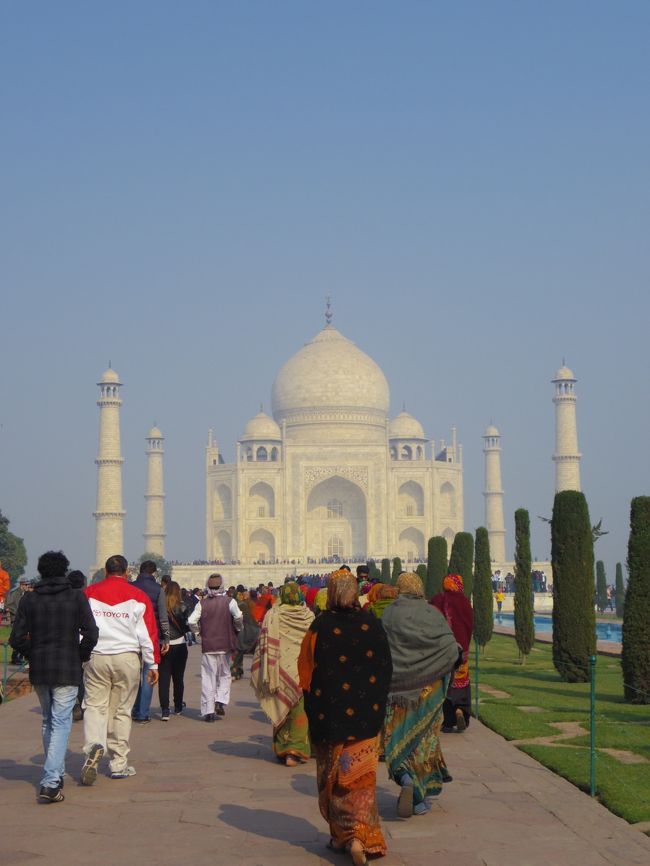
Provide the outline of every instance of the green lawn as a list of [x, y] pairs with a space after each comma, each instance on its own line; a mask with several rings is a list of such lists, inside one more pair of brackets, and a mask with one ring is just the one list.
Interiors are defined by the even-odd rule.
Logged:
[[[553, 666], [550, 645], [538, 643], [525, 664], [520, 665], [515, 640], [496, 634], [479, 657], [479, 682], [508, 693], [509, 698], [497, 698], [480, 691], [479, 716], [485, 724], [510, 740], [555, 736], [562, 733], [550, 723], [578, 723], [587, 733], [562, 740], [562, 747], [544, 744], [520, 744], [519, 748], [584, 790], [589, 790], [589, 724], [590, 684], [568, 684], [561, 681]], [[618, 659], [599, 654], [596, 672], [596, 692], [597, 794], [602, 803], [612, 811], [633, 823], [650, 820], [650, 764], [628, 764], [600, 750], [607, 748], [623, 750], [650, 760], [650, 706], [627, 705], [623, 700], [622, 675]], [[541, 712], [527, 712], [519, 707], [537, 707]], [[472, 645], [471, 662], [474, 669], [474, 649]], [[472, 669], [473, 684], [477, 677]]]

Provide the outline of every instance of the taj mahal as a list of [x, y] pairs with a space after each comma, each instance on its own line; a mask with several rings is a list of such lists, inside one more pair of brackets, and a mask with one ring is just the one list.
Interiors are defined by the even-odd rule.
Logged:
[[[464, 528], [463, 473], [462, 447], [452, 426], [450, 439], [430, 440], [419, 421], [406, 411], [389, 417], [390, 391], [385, 375], [371, 357], [333, 326], [328, 304], [325, 327], [283, 364], [272, 385], [270, 416], [262, 410], [247, 422], [236, 445], [234, 462], [226, 462], [213, 429], [209, 431], [205, 453], [205, 565], [217, 563], [254, 574], [290, 563], [304, 567], [326, 561], [358, 561], [398, 556], [406, 563], [425, 559], [429, 537], [445, 536], [450, 550], [455, 535]], [[99, 438], [95, 568], [100, 567], [109, 555], [123, 549], [122, 465], [119, 416], [122, 403], [119, 375], [110, 367], [99, 380], [100, 433]], [[564, 364], [555, 374], [556, 438], [555, 460], [556, 489], [580, 489], [579, 454], [577, 450], [575, 376]], [[485, 521], [494, 565], [506, 566], [500, 433], [492, 424], [483, 433]], [[163, 434], [155, 425], [146, 436], [147, 474], [144, 551], [165, 555]], [[174, 578], [188, 585], [201, 576], [197, 566], [174, 566]]]

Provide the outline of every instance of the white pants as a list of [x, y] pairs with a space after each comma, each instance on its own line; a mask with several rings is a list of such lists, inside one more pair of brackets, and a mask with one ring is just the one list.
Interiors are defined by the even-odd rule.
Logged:
[[225, 705], [229, 705], [231, 684], [230, 653], [203, 653], [201, 665], [201, 714], [206, 715], [215, 712], [215, 701]]

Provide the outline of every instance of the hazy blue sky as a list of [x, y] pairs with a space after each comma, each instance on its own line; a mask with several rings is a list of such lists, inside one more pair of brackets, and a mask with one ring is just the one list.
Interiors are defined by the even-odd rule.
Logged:
[[49, 547], [63, 548], [78, 568], [93, 560], [98, 417], [96, 381], [110, 359], [124, 381], [122, 420], [126, 554], [135, 559], [143, 549], [146, 432], [155, 419], [165, 433], [168, 555], [181, 560], [204, 556], [204, 444], [211, 426], [228, 460], [248, 418], [270, 401], [270, 386], [281, 364], [322, 327], [325, 294], [332, 294], [336, 326], [380, 363], [390, 383], [394, 413], [405, 403], [432, 438], [448, 437], [453, 424], [464, 447], [466, 529], [483, 524], [482, 432], [491, 419], [501, 429], [508, 554], [513, 554], [512, 513], [520, 505], [531, 509], [536, 557], [550, 555], [549, 528], [535, 517], [551, 513], [554, 486], [552, 376], [564, 357], [576, 373], [583, 484], [594, 521], [602, 517], [610, 534], [596, 545], [612, 579], [615, 561], [625, 559], [630, 497], [650, 493], [648, 372], [650, 181], [650, 4], [644, 2], [334, 2], [4, 2], [0, 3], [1, 178], [0, 259], [3, 374], [0, 391], [0, 507], [28, 545], [31, 574], [38, 554]]

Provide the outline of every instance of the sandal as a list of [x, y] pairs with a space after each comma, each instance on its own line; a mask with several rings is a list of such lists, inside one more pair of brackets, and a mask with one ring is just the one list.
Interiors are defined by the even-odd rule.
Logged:
[[285, 765], [288, 767], [295, 767], [299, 765], [300, 761], [293, 755], [287, 754], [285, 758]]

